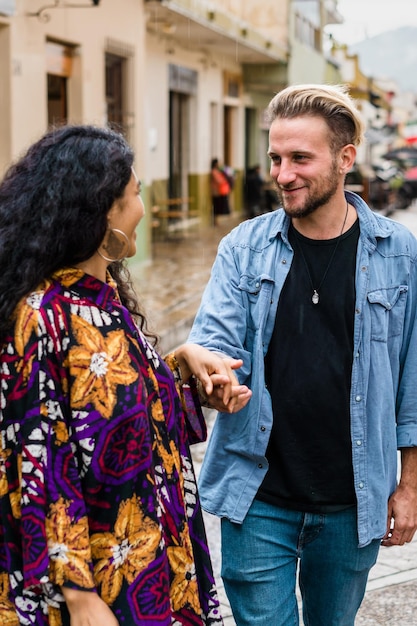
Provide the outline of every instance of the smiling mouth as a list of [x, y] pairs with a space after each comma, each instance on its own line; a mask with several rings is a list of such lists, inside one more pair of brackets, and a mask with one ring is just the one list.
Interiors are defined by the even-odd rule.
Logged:
[[290, 193], [298, 191], [304, 188], [302, 187], [299, 187], [295, 188], [280, 188], [280, 192], [285, 194], [286, 193]]

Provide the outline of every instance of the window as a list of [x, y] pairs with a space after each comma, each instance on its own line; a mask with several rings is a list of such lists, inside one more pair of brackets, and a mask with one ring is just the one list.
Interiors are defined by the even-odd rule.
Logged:
[[320, 51], [321, 49], [321, 35], [320, 28], [314, 26], [312, 22], [304, 16], [296, 13], [295, 18], [295, 36], [297, 40], [314, 49]]
[[125, 83], [125, 69], [126, 59], [115, 54], [109, 53], [105, 53], [105, 83], [107, 115], [107, 121], [110, 126], [127, 135], [127, 130], [125, 116], [125, 99], [124, 95]]
[[48, 74], [47, 79], [48, 105], [48, 126], [55, 126], [63, 124], [66, 124], [68, 118], [67, 101], [67, 79], [64, 77]]
[[47, 98], [48, 120], [48, 126], [54, 126], [66, 124], [68, 120], [68, 80], [72, 74], [72, 69], [73, 47], [57, 42], [51, 41], [47, 41], [46, 47], [47, 81]]

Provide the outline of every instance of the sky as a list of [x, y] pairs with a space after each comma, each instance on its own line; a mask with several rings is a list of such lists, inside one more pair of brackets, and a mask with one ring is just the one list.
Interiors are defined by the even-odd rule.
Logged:
[[352, 44], [372, 36], [404, 26], [417, 26], [417, 14], [415, 0], [338, 0], [338, 10], [345, 20], [343, 25], [330, 25], [326, 27], [326, 31], [331, 33], [337, 41], [341, 43]]

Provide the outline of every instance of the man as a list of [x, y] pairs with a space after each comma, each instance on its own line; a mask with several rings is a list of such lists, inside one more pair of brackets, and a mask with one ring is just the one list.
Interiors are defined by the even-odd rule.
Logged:
[[265, 206], [265, 185], [261, 173], [259, 164], [247, 169], [244, 186], [245, 210], [248, 217], [254, 217], [264, 212]]
[[[222, 518], [222, 574], [237, 626], [290, 626], [299, 622], [295, 591], [298, 562], [304, 621], [309, 626], [352, 626], [363, 596], [370, 568], [375, 564], [380, 546], [401, 545], [412, 540], [417, 526], [417, 311], [417, 241], [405, 227], [371, 211], [359, 196], [344, 191], [344, 178], [353, 165], [363, 130], [358, 112], [343, 87], [306, 85], [286, 88], [272, 99], [269, 108], [271, 173], [281, 198], [282, 209], [244, 222], [223, 239], [189, 340], [231, 357], [244, 359], [238, 378], [253, 389], [250, 404], [234, 415], [218, 414], [199, 481], [204, 508]], [[401, 451], [401, 477], [397, 486], [397, 446]]]

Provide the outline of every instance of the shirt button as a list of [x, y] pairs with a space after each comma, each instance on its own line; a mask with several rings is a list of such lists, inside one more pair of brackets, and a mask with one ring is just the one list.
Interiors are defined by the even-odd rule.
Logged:
[[361, 440], [357, 440], [356, 443], [357, 446], [361, 446], [362, 445], [362, 441]]
[[258, 288], [259, 288], [259, 282], [256, 282], [255, 287]]
[[360, 489], [363, 489], [364, 485], [363, 481], [362, 483], [361, 481], [358, 486]]
[[260, 429], [262, 432], [265, 432], [266, 429], [265, 426], [261, 426]]
[[362, 398], [360, 397], [362, 396], [358, 395], [355, 397], [355, 401], [358, 402], [360, 402]]
[[360, 314], [361, 310], [360, 312], [360, 309], [355, 309], [355, 313], [358, 314]]
[[263, 464], [259, 463], [258, 466], [259, 469], [262, 469], [263, 468]]
[[287, 261], [284, 259], [281, 261], [283, 262], [281, 263], [285, 265]]

